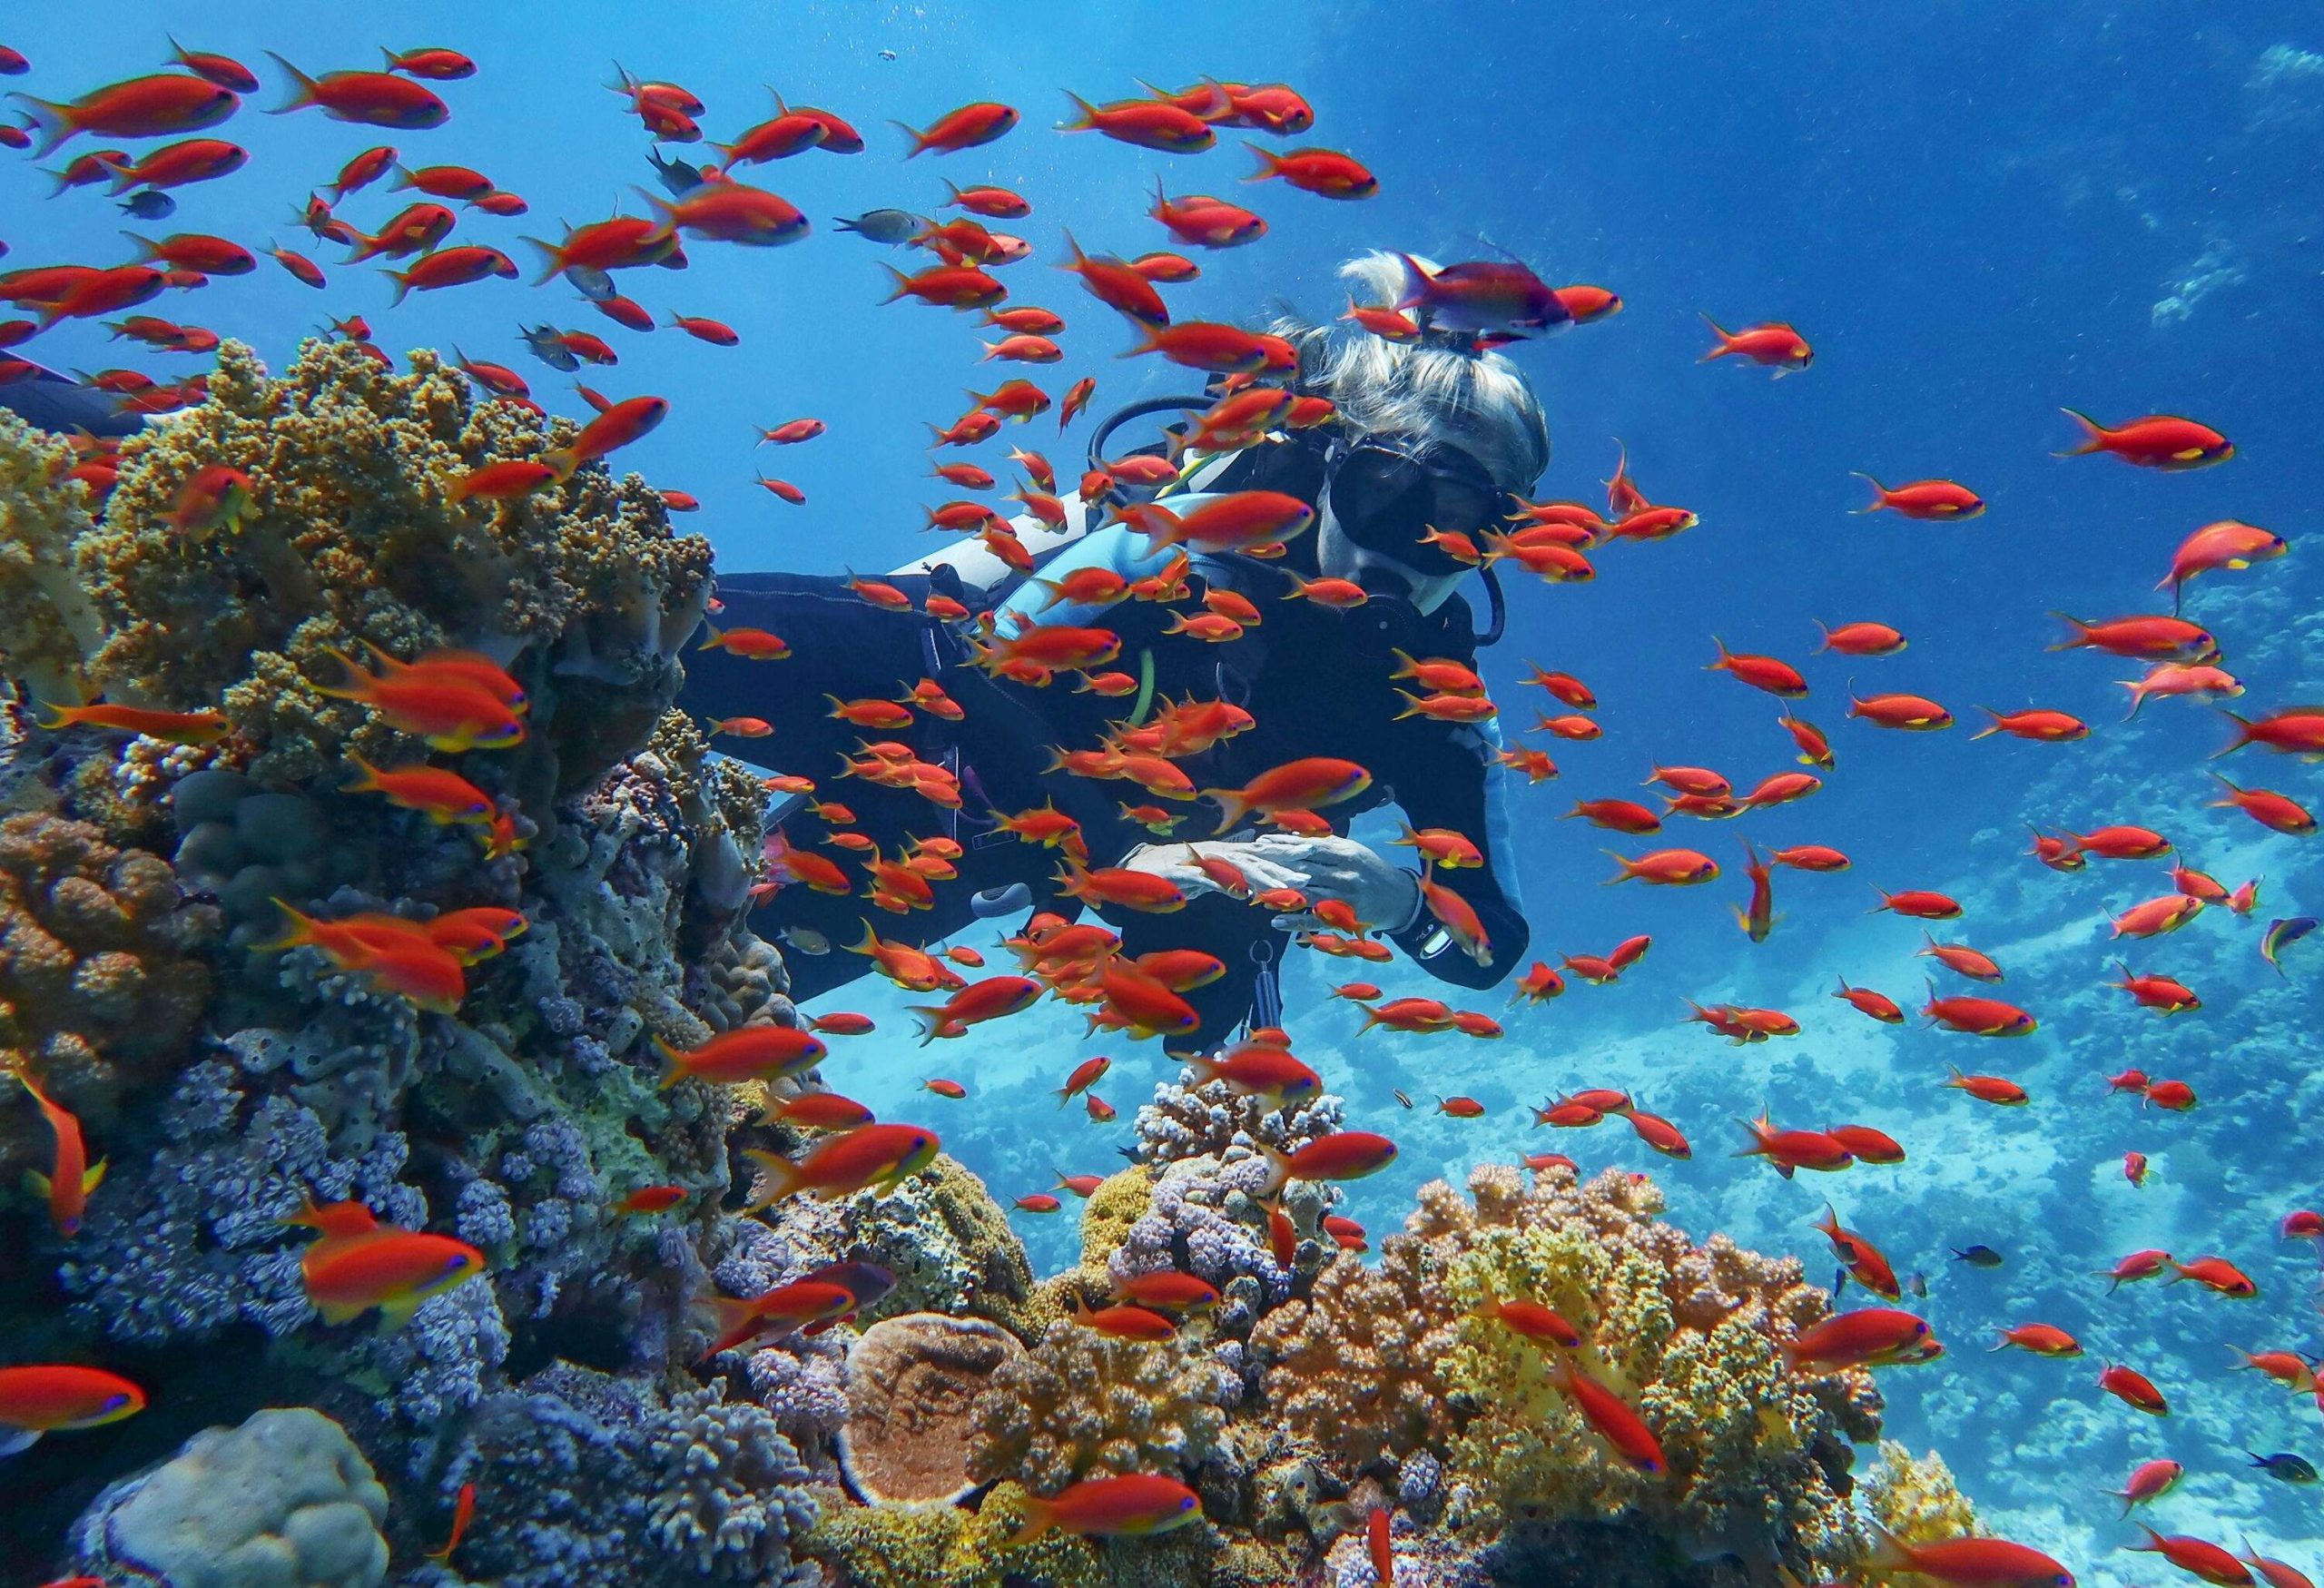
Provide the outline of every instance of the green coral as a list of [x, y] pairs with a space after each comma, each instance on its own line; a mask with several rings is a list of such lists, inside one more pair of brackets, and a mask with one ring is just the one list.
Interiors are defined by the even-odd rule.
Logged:
[[84, 488], [62, 480], [74, 463], [70, 446], [0, 409], [0, 672], [26, 685], [40, 699], [70, 703], [82, 698], [82, 662], [101, 638], [101, 621], [74, 574], [74, 542], [90, 526]]
[[1275, 1588], [1295, 1575], [1290, 1561], [1254, 1541], [1227, 1539], [1208, 1526], [1184, 1527], [1157, 1536], [1103, 1543], [1052, 1533], [1014, 1549], [1003, 1544], [1022, 1522], [1024, 1490], [1003, 1482], [987, 1494], [980, 1510], [893, 1504], [824, 1507], [822, 1517], [795, 1545], [799, 1555], [833, 1567], [848, 1588], [1002, 1588], [1009, 1583], [1039, 1583], [1049, 1588], [1179, 1588], [1198, 1583], [1211, 1588]]
[[[207, 402], [123, 444], [120, 480], [100, 525], [80, 536], [74, 555], [107, 630], [85, 667], [92, 684], [111, 695], [177, 708], [218, 707], [231, 719], [257, 776], [300, 779], [335, 768], [347, 749], [377, 760], [398, 753], [397, 736], [359, 704], [323, 698], [309, 681], [335, 682], [342, 669], [328, 654], [368, 641], [405, 658], [447, 645], [474, 646], [502, 659], [537, 697], [531, 740], [511, 781], [541, 796], [582, 786], [638, 743], [677, 687], [675, 652], [707, 597], [708, 545], [671, 534], [661, 497], [641, 481], [586, 465], [569, 480], [510, 504], [449, 501], [447, 488], [473, 467], [536, 454], [567, 431], [512, 403], [472, 402], [467, 380], [429, 350], [412, 353], [409, 373], [391, 372], [352, 344], [308, 341], [281, 379], [269, 379], [247, 347], [223, 344]], [[163, 521], [188, 476], [210, 464], [230, 464], [251, 477], [255, 515], [243, 525], [189, 538]]]

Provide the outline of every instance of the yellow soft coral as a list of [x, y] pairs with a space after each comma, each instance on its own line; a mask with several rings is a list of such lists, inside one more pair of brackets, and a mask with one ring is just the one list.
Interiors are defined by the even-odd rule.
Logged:
[[[382, 760], [397, 751], [393, 735], [359, 705], [323, 698], [308, 681], [336, 682], [343, 669], [330, 655], [371, 643], [405, 658], [446, 644], [476, 647], [500, 658], [535, 694], [532, 793], [568, 792], [639, 744], [677, 686], [676, 649], [696, 622], [707, 592], [708, 545], [671, 534], [662, 498], [641, 481], [587, 465], [567, 481], [515, 503], [451, 502], [447, 488], [473, 467], [537, 453], [566, 431], [508, 402], [473, 403], [465, 380], [426, 350], [411, 354], [409, 373], [393, 373], [351, 344], [309, 341], [283, 377], [271, 380], [246, 347], [224, 343], [206, 402], [123, 443], [120, 478], [101, 526], [82, 536], [76, 550], [107, 631], [88, 668], [95, 688], [155, 705], [223, 709], [260, 777], [305, 778], [335, 767], [347, 748]], [[188, 538], [164, 520], [187, 477], [209, 464], [231, 464], [251, 478], [254, 514], [246, 524]]]
[[1051, 1324], [1026, 1354], [1000, 1366], [975, 1404], [970, 1469], [978, 1482], [1011, 1477], [1045, 1496], [1090, 1476], [1191, 1469], [1210, 1453], [1225, 1426], [1224, 1406], [1236, 1388], [1232, 1374], [1183, 1337], [1151, 1343], [1114, 1338], [1062, 1318]]
[[71, 704], [83, 697], [82, 667], [103, 636], [98, 614], [81, 587], [75, 568], [74, 542], [90, 525], [82, 486], [63, 479], [73, 462], [70, 447], [0, 409], [0, 675], [21, 681], [42, 700]]

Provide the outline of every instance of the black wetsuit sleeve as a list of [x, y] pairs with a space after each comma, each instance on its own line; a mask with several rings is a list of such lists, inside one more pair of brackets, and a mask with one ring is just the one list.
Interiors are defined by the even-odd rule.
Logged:
[[1487, 863], [1482, 867], [1434, 871], [1433, 881], [1456, 893], [1476, 912], [1487, 935], [1488, 955], [1483, 964], [1472, 961], [1424, 908], [1413, 923], [1391, 937], [1407, 955], [1441, 980], [1472, 988], [1495, 985], [1526, 957], [1531, 936], [1515, 885], [1512, 829], [1506, 807], [1508, 771], [1498, 763], [1499, 735], [1459, 726], [1433, 743], [1433, 754], [1413, 757], [1393, 786], [1396, 801], [1413, 828], [1444, 828], [1462, 833], [1476, 843]]

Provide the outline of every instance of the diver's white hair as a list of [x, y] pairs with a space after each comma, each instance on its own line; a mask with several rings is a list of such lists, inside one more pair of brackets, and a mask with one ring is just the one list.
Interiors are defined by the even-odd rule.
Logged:
[[[1454, 446], [1474, 457], [1503, 488], [1522, 493], [1531, 489], [1549, 463], [1551, 447], [1543, 410], [1530, 384], [1515, 365], [1497, 353], [1472, 351], [1466, 339], [1430, 334], [1412, 342], [1392, 342], [1345, 321], [1320, 324], [1285, 317], [1271, 328], [1292, 341], [1298, 350], [1300, 388], [1330, 398], [1348, 430]], [[1404, 295], [1407, 272], [1403, 255], [1377, 250], [1344, 261], [1337, 271], [1355, 302], [1367, 307], [1390, 307]], [[1414, 262], [1433, 273], [1435, 262], [1414, 255]]]

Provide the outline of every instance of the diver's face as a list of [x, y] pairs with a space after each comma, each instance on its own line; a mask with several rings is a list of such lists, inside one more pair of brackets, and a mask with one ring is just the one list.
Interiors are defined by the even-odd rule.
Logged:
[[1346, 534], [1326, 497], [1317, 528], [1317, 554], [1322, 576], [1353, 581], [1376, 596], [1401, 596], [1423, 614], [1434, 612], [1452, 593], [1464, 575], [1459, 571], [1443, 575], [1424, 575], [1390, 556], [1359, 545]]

